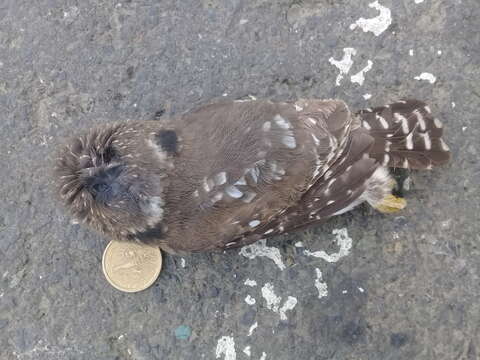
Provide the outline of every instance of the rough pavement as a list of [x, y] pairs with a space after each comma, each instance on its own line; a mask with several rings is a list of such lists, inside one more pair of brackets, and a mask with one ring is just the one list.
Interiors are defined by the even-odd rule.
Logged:
[[[0, 5], [0, 359], [112, 359], [364, 359], [375, 360], [398, 359], [474, 360], [480, 357], [479, 147], [480, 61], [479, 0], [309, 0], [249, 1], [193, 0], [171, 1], [145, 0], [1, 0]], [[75, 131], [116, 119], [147, 119], [179, 113], [216, 98], [240, 98], [250, 94], [260, 98], [341, 97], [355, 109], [409, 96], [426, 100], [446, 125], [446, 137], [454, 155], [451, 165], [431, 172], [409, 174], [406, 210], [396, 216], [384, 216], [365, 206], [309, 231], [281, 237], [247, 250], [177, 258], [165, 255], [163, 273], [152, 288], [137, 294], [123, 294], [107, 284], [100, 269], [105, 240], [73, 223], [53, 201], [50, 179], [52, 152], [58, 142]]]

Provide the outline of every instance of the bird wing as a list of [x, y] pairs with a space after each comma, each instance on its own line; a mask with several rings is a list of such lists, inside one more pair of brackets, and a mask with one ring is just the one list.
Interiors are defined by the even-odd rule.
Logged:
[[272, 228], [272, 221], [300, 202], [302, 198], [339, 158], [347, 146], [350, 132], [355, 124], [346, 105], [339, 100], [300, 100], [294, 103], [274, 103], [265, 101], [228, 102], [208, 105], [182, 116], [174, 121], [180, 140], [179, 161], [175, 161], [175, 185], [170, 188], [167, 195], [168, 208], [176, 209], [170, 216], [170, 247], [191, 251], [236, 246], [246, 241], [250, 242], [282, 229], [282, 225]]
[[274, 230], [268, 234], [269, 237], [296, 230], [318, 223], [322, 223], [332, 216], [341, 214], [352, 209], [363, 201], [362, 196], [368, 185], [368, 180], [379, 166], [379, 162], [367, 155], [373, 143], [373, 139], [362, 127], [353, 130], [342, 154], [313, 185], [296, 205], [291, 207], [284, 213], [274, 218], [271, 222], [271, 226]]

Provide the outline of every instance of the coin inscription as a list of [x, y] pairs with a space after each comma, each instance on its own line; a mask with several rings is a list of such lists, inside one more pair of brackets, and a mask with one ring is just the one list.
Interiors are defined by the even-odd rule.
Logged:
[[105, 249], [103, 256], [102, 263], [103, 271], [108, 282], [117, 289], [126, 292], [137, 292], [148, 288], [157, 278], [160, 272], [162, 264], [162, 256], [159, 248], [151, 246], [134, 243], [111, 241]]

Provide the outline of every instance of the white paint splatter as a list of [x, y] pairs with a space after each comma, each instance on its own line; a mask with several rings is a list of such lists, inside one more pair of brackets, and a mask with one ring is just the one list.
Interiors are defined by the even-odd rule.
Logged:
[[47, 359], [61, 359], [72, 358], [72, 354], [75, 354], [77, 357], [84, 354], [85, 352], [69, 346], [67, 347], [58, 347], [45, 342], [42, 340], [38, 340], [33, 346], [30, 350], [24, 352], [18, 353], [15, 351], [12, 352], [16, 359], [22, 360], [25, 359], [38, 359], [42, 358]]
[[261, 356], [260, 360], [266, 360], [266, 355], [268, 355], [264, 352], [262, 352], [262, 356]]
[[247, 355], [249, 358], [251, 355], [251, 346], [247, 346], [243, 349], [243, 353]]
[[442, 55], [442, 50], [438, 50], [437, 53], [439, 56]]
[[424, 80], [429, 82], [432, 84], [434, 84], [436, 82], [436, 78], [433, 74], [425, 72], [424, 72], [417, 76], [413, 79], [418, 80]]
[[346, 294], [349, 292], [347, 290], [343, 290], [342, 293], [342, 294]]
[[297, 298], [290, 296], [289, 295], [286, 301], [279, 311], [280, 315], [280, 319], [285, 321], [288, 320], [287, 315], [286, 317], [286, 312], [294, 309], [298, 302]]
[[247, 295], [245, 299], [245, 302], [249, 305], [254, 305], [256, 302], [255, 297], [254, 299], [251, 295]]
[[236, 355], [234, 338], [229, 336], [224, 336], [218, 340], [216, 350], [216, 359], [219, 359], [223, 354], [224, 356], [224, 360], [236, 360]]
[[464, 133], [467, 129], [467, 127], [465, 126], [464, 127], [463, 125], [462, 130]]
[[336, 79], [336, 86], [340, 85], [341, 81], [344, 77], [344, 75], [348, 74], [353, 64], [352, 56], [355, 56], [357, 52], [354, 48], [344, 48], [343, 51], [344, 51], [344, 55], [342, 59], [340, 60], [335, 60], [332, 56], [329, 60], [330, 63], [338, 68], [340, 71]]
[[73, 17], [77, 17], [79, 13], [78, 7], [74, 6], [69, 9], [70, 11], [71, 12], [65, 11], [63, 13], [64, 18], [67, 18], [71, 16]]
[[367, 93], [363, 95], [363, 98], [366, 100], [368, 100], [372, 98], [372, 94], [368, 93]]
[[327, 296], [328, 294], [328, 289], [327, 284], [326, 282], [322, 282], [323, 278], [322, 277], [322, 273], [320, 269], [316, 268], [315, 270], [316, 272], [315, 287], [317, 288], [319, 295], [318, 293], [318, 298], [320, 299]]
[[312, 252], [308, 250], [304, 252], [307, 256], [311, 256], [323, 259], [328, 262], [336, 262], [340, 259], [348, 255], [351, 249], [352, 245], [352, 239], [348, 236], [348, 232], [346, 228], [340, 229], [334, 229], [332, 232], [336, 237], [335, 241], [340, 247], [339, 251], [330, 255], [323, 251], [324, 250]]
[[279, 249], [272, 247], [268, 247], [266, 244], [266, 240], [263, 239], [255, 243], [244, 247], [240, 250], [240, 254], [250, 259], [253, 259], [257, 257], [266, 257], [270, 259], [283, 271], [286, 267], [283, 262]]
[[412, 58], [414, 55], [414, 50], [412, 49], [409, 50], [409, 54]]
[[263, 298], [266, 300], [266, 307], [276, 313], [280, 313], [280, 319], [284, 321], [288, 319], [285, 312], [292, 310], [296, 305], [298, 301], [295, 297], [289, 296], [281, 308], [280, 307], [281, 301], [281, 297], [275, 294], [273, 285], [271, 283], [267, 283], [261, 288]]
[[247, 278], [244, 283], [244, 285], [248, 286], [253, 287], [257, 286], [257, 282], [254, 280], [249, 279]]
[[373, 65], [373, 62], [370, 60], [368, 60], [366, 66], [356, 74], [351, 76], [351, 82], [354, 83], [358, 83], [360, 86], [363, 85], [363, 84], [365, 80], [365, 74], [372, 69]]
[[414, 0], [415, 4], [419, 4], [424, 2], [424, 0]]
[[258, 322], [255, 322], [249, 329], [248, 335], [246, 336], [250, 336], [252, 335], [254, 330], [258, 327]]
[[181, 265], [184, 269], [186, 266], [186, 260], [183, 258], [181, 258]]
[[456, 107], [456, 103], [455, 102], [451, 102], [452, 109], [454, 109]]
[[372, 32], [376, 36], [378, 36], [384, 32], [391, 25], [392, 21], [391, 12], [389, 8], [380, 5], [378, 1], [375, 1], [371, 3], [370, 2], [369, 7], [373, 8], [379, 11], [381, 13], [376, 17], [368, 19], [362, 18], [358, 19], [355, 23], [350, 25], [350, 29], [355, 30], [358, 26], [365, 32]]
[[358, 290], [362, 293], [364, 293], [365, 290], [361, 287], [358, 287]]
[[274, 292], [274, 288], [272, 284], [271, 283], [267, 283], [261, 288], [263, 298], [265, 299], [267, 304], [267, 308], [275, 312], [278, 312], [281, 300], [281, 297], [277, 296]]
[[299, 241], [295, 243], [295, 247], [301, 248], [305, 247], [303, 242]]

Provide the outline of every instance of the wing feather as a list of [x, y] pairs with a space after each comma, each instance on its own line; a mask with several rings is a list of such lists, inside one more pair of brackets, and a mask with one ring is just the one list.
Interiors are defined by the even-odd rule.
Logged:
[[307, 192], [312, 192], [314, 186], [338, 160], [346, 148], [353, 121], [346, 105], [339, 100], [300, 100], [294, 103], [274, 103], [267, 101], [228, 102], [206, 106], [183, 116], [177, 120], [182, 146], [180, 155], [182, 160], [175, 169], [177, 179], [173, 191], [169, 191], [169, 200], [175, 202], [180, 211], [170, 215], [170, 233], [185, 240], [179, 245], [177, 240], [173, 245], [190, 251], [237, 246], [257, 240], [270, 230], [271, 223], [297, 205]]

